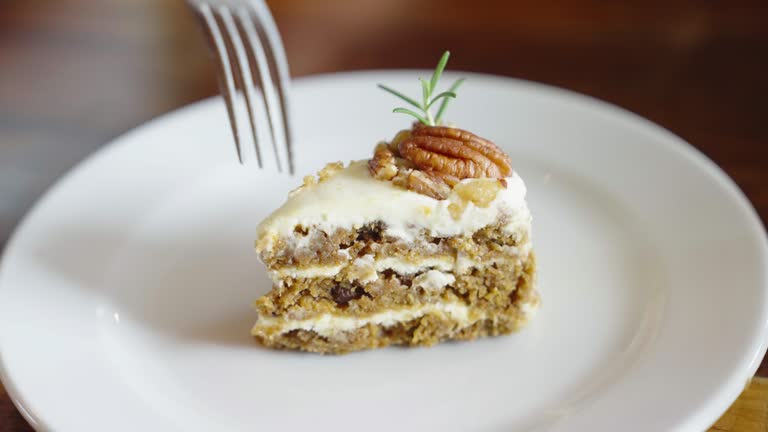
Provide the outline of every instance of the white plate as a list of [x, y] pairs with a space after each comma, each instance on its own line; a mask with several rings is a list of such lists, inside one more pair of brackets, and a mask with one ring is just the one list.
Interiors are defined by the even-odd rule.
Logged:
[[[392, 348], [343, 356], [323, 356], [264, 350], [248, 336], [255, 316], [250, 303], [269, 288], [265, 272], [252, 250], [256, 223], [282, 202], [299, 179], [237, 165], [221, 101], [215, 99], [187, 107], [130, 132], [76, 168], [45, 196], [21, 225], [6, 250], [0, 274], [0, 347], [3, 382], [25, 416], [36, 428], [61, 431], [362, 430], [701, 430], [714, 422], [740, 392], [765, 353], [767, 312], [766, 235], [751, 205], [725, 174], [681, 139], [637, 116], [587, 97], [526, 82], [473, 74], [447, 113], [458, 124], [500, 143], [528, 184], [543, 301], [540, 313], [528, 328], [512, 336], [419, 349]], [[331, 75], [299, 80], [294, 87], [299, 174], [313, 173], [327, 161], [367, 158], [375, 142], [410, 124], [406, 117], [389, 113], [397, 101], [374, 86], [378, 81], [417, 92], [416, 72], [375, 72]]]

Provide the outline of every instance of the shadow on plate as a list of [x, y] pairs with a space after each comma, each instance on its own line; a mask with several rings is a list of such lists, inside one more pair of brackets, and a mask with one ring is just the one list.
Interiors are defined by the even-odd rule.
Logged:
[[183, 342], [259, 348], [249, 332], [257, 316], [253, 306], [255, 299], [268, 291], [271, 284], [247, 237], [238, 235], [236, 227], [222, 230], [188, 230], [175, 233], [163, 231], [161, 235], [148, 231], [132, 233], [117, 232], [107, 229], [73, 227], [60, 230], [45, 242], [46, 247], [36, 251], [36, 257], [46, 270], [63, 279], [62, 289], [84, 289], [94, 304], [94, 318], [111, 321], [119, 325], [135, 325], [146, 331]]

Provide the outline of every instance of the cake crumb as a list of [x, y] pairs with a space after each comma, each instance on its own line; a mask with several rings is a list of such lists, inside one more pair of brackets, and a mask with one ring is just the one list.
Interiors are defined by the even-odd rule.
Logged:
[[328, 180], [339, 172], [344, 168], [344, 164], [340, 161], [329, 163], [319, 171], [318, 176], [319, 182], [322, 182]]

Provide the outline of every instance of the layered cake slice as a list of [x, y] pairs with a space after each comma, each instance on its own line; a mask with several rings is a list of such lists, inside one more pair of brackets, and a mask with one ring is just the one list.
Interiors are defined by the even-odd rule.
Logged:
[[416, 122], [411, 129], [399, 132], [392, 141], [378, 144], [370, 160], [330, 164], [291, 193], [286, 203], [259, 225], [256, 249], [273, 282], [273, 290], [257, 300], [258, 319], [251, 332], [264, 346], [327, 353], [339, 353], [391, 345], [430, 345], [448, 339], [464, 340], [510, 333], [524, 326], [539, 302], [535, 286], [535, 260], [531, 245], [531, 216], [525, 201], [526, 189], [522, 179], [512, 169], [509, 157], [491, 142], [459, 128], [436, 126], [440, 118]]

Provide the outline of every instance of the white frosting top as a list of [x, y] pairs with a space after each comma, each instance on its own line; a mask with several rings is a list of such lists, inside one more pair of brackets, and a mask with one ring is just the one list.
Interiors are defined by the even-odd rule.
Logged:
[[[522, 179], [515, 173], [507, 179], [507, 187], [501, 189], [487, 207], [481, 208], [469, 202], [458, 219], [454, 218], [449, 210], [449, 205], [461, 199], [453, 192], [446, 200], [438, 200], [397, 186], [388, 181], [377, 180], [369, 173], [366, 161], [356, 161], [324, 181], [302, 187], [290, 196], [287, 202], [261, 223], [257, 229], [260, 247], [269, 247], [276, 238], [292, 235], [295, 226], [314, 227], [330, 233], [339, 228], [355, 228], [378, 221], [386, 223], [386, 234], [409, 241], [422, 229], [426, 229], [432, 236], [445, 237], [471, 233], [495, 221], [501, 211], [511, 214], [510, 229], [521, 224], [530, 224], [530, 215], [525, 202], [526, 188]], [[472, 182], [477, 179], [464, 179], [461, 183]]]

